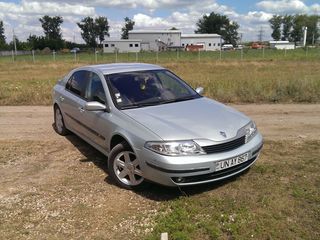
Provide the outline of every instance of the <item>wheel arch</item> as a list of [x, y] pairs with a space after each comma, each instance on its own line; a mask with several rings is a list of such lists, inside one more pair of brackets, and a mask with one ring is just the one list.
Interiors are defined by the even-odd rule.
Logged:
[[57, 102], [54, 102], [53, 107], [53, 109], [54, 111], [57, 107], [60, 108]]
[[110, 144], [109, 145], [110, 151], [118, 144], [125, 141], [130, 147], [133, 151], [134, 150], [132, 146], [132, 145], [128, 139], [121, 134], [119, 133], [117, 133], [113, 135], [110, 141]]

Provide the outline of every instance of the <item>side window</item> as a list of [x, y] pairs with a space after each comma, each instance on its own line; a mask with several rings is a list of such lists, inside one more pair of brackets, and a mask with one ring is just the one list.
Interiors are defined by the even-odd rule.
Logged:
[[86, 88], [88, 81], [88, 76], [87, 71], [77, 71], [71, 76], [66, 85], [66, 88], [75, 94], [83, 98], [85, 98]]
[[90, 75], [90, 83], [88, 89], [88, 100], [91, 101], [96, 101], [101, 103], [104, 104], [106, 103], [106, 97], [105, 93], [100, 77], [95, 73], [91, 72]]

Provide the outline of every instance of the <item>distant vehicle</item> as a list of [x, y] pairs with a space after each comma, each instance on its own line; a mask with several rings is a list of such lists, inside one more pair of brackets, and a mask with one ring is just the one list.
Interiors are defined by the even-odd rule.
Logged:
[[197, 44], [195, 45], [187, 45], [186, 47], [186, 51], [197, 52], [203, 50], [204, 50], [204, 48], [203, 44]]
[[147, 180], [169, 186], [182, 186], [198, 184], [221, 180], [238, 174], [246, 170], [257, 160], [263, 145], [263, 140], [254, 122], [247, 116], [227, 106], [201, 95], [203, 88], [192, 89], [189, 85], [169, 70], [157, 65], [133, 63], [113, 64], [93, 65], [79, 68], [72, 71], [56, 84], [53, 91], [54, 107], [54, 125], [58, 134], [65, 135], [71, 131], [99, 150], [107, 156], [109, 176], [120, 186], [127, 189], [132, 189], [142, 185]]
[[242, 45], [238, 45], [234, 48], [237, 50], [241, 50], [245, 47]]
[[233, 50], [234, 48], [232, 44], [225, 44], [220, 48], [225, 51], [228, 50]]
[[252, 42], [251, 48], [254, 49], [260, 49], [265, 48], [265, 45], [261, 43], [255, 42], [253, 44]]
[[76, 48], [78, 47], [71, 49], [70, 52], [72, 53], [76, 53], [80, 52], [80, 48]]

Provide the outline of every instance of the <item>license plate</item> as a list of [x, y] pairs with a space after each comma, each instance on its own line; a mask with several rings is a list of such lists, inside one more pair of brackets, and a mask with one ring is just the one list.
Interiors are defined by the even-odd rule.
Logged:
[[226, 169], [240, 164], [247, 161], [248, 159], [249, 153], [244, 153], [246, 154], [243, 154], [234, 158], [229, 159], [221, 161], [214, 163], [216, 164], [215, 171], [218, 171]]

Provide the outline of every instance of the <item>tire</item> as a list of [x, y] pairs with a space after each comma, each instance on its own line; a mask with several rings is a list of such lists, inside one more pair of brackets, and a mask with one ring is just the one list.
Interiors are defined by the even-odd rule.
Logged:
[[108, 169], [110, 177], [112, 178], [117, 185], [125, 189], [134, 190], [140, 190], [146, 186], [145, 180], [143, 177], [143, 172], [141, 171], [139, 159], [136, 156], [132, 149], [127, 142], [122, 142], [114, 147], [111, 151], [108, 160]]
[[65, 126], [64, 121], [60, 108], [57, 106], [55, 106], [54, 109], [54, 128], [56, 132], [60, 135], [65, 136], [69, 134], [69, 132], [67, 128]]

